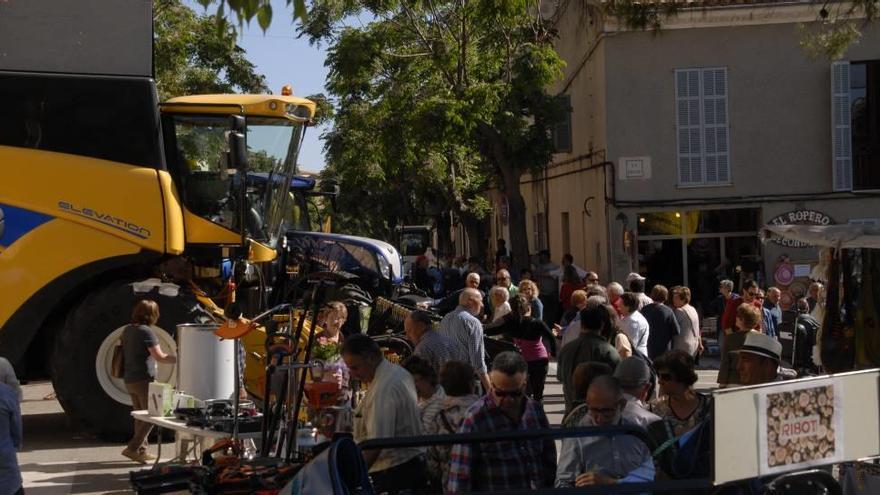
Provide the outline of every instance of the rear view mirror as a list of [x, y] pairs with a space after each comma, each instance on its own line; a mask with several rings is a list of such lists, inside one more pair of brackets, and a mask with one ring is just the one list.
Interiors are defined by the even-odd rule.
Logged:
[[229, 132], [229, 162], [230, 167], [238, 171], [244, 175], [247, 171], [247, 166], [248, 162], [247, 155], [247, 146], [244, 134], [237, 132]]

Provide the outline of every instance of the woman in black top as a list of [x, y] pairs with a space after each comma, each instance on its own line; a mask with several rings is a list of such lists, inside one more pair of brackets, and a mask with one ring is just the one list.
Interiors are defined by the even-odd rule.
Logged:
[[525, 296], [519, 295], [510, 300], [511, 312], [502, 319], [486, 327], [484, 333], [489, 336], [501, 334], [508, 338], [512, 339], [519, 348], [528, 365], [528, 389], [534, 400], [542, 402], [545, 381], [549, 365], [549, 355], [544, 344], [545, 340], [550, 346], [552, 355], [556, 353], [556, 343], [555, 338], [545, 323], [541, 320], [531, 316], [531, 304]]
[[[132, 401], [133, 410], [148, 410], [148, 397], [149, 383], [155, 380], [156, 363], [176, 364], [176, 357], [163, 352], [156, 336], [151, 327], [159, 320], [159, 309], [156, 301], [142, 300], [133, 307], [131, 322], [123, 331], [122, 342], [124, 361], [124, 381]], [[135, 420], [133, 437], [121, 454], [136, 462], [143, 464], [156, 458], [147, 453], [147, 438], [152, 428], [151, 424]]]

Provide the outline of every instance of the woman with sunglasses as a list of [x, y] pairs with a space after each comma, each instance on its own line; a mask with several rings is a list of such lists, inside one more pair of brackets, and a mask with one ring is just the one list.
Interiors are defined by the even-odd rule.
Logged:
[[694, 358], [686, 352], [681, 350], [671, 350], [654, 361], [654, 366], [658, 373], [661, 397], [651, 403], [650, 410], [672, 425], [675, 436], [679, 436], [695, 427], [703, 420], [709, 409], [709, 397], [695, 391], [693, 387], [698, 378], [694, 370]]

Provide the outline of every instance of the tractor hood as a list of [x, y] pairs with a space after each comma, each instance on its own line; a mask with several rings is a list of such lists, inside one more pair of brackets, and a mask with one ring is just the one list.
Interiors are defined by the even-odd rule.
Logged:
[[311, 261], [321, 263], [326, 270], [348, 272], [356, 275], [377, 277], [395, 284], [402, 282], [402, 258], [394, 247], [386, 242], [368, 238], [340, 234], [296, 231], [290, 231], [286, 233], [288, 248], [308, 257]]

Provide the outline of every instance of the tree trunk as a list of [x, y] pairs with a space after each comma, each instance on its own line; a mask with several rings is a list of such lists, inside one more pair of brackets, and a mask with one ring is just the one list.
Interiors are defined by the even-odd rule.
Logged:
[[511, 166], [499, 166], [504, 182], [504, 191], [508, 204], [508, 221], [510, 238], [508, 243], [511, 260], [511, 267], [518, 273], [521, 269], [529, 267], [530, 261], [527, 228], [527, 211], [524, 199], [520, 191], [519, 184], [522, 173]]
[[460, 220], [464, 227], [467, 238], [467, 249], [469, 257], [477, 257], [485, 261], [485, 247], [487, 244], [483, 231], [481, 228], [482, 222], [472, 215], [465, 212], [460, 214]]
[[447, 214], [443, 214], [436, 217], [437, 240], [438, 244], [437, 249], [439, 251], [434, 254], [439, 258], [441, 258], [455, 254], [455, 249], [450, 230], [450, 216]]
[[522, 269], [529, 267], [529, 250], [526, 223], [526, 209], [525, 202], [520, 191], [520, 179], [524, 171], [509, 160], [508, 152], [498, 132], [487, 123], [481, 121], [478, 125], [478, 133], [481, 143], [481, 152], [496, 168], [501, 176], [503, 191], [508, 202], [508, 221], [510, 236], [508, 247], [511, 258], [511, 268], [517, 272]]

